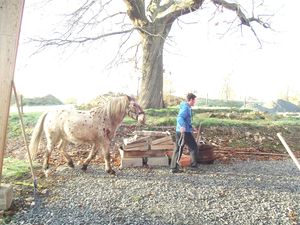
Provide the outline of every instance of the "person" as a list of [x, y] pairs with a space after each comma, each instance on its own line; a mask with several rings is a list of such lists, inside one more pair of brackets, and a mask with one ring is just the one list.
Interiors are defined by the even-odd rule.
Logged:
[[191, 167], [193, 168], [197, 168], [197, 159], [198, 147], [194, 137], [192, 133], [193, 132], [192, 121], [192, 109], [191, 107], [195, 105], [196, 101], [196, 97], [193, 93], [189, 93], [187, 96], [186, 101], [181, 103], [180, 105], [180, 109], [177, 117], [176, 132], [176, 146], [173, 152], [170, 169], [171, 167], [171, 172], [174, 173], [182, 172], [183, 171], [179, 169], [179, 165], [178, 163], [180, 159], [182, 152], [183, 145], [185, 144], [188, 146], [191, 160]]

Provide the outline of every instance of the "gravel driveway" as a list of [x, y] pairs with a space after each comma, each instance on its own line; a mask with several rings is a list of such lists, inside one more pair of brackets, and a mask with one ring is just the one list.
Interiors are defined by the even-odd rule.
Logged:
[[285, 161], [259, 161], [237, 162], [230, 164], [201, 165], [197, 171], [186, 170], [183, 174], [171, 174], [167, 167], [149, 168], [134, 168], [118, 170], [116, 176], [107, 175], [104, 171], [104, 165], [91, 165], [85, 174], [79, 168], [72, 169], [62, 167], [52, 175], [51, 179], [57, 182], [55, 187], [40, 197], [36, 205], [27, 211], [19, 212], [12, 224], [32, 224], [39, 225], [54, 224], [58, 225], [67, 224], [138, 224], [142, 225], [151, 224], [193, 224], [197, 225], [210, 224], [256, 224], [300, 224], [300, 172], [290, 159]]

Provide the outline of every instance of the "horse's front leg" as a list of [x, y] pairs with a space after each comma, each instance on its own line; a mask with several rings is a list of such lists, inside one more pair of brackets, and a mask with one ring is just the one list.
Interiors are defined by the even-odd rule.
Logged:
[[97, 153], [99, 149], [100, 145], [99, 143], [95, 143], [87, 158], [85, 160], [82, 167], [82, 170], [85, 171], [87, 170], [87, 167], [91, 160], [94, 158]]
[[104, 141], [103, 148], [103, 152], [105, 163], [105, 171], [110, 174], [115, 175], [115, 171], [112, 169], [110, 161], [110, 150], [109, 152], [110, 148], [109, 149], [110, 145], [110, 141]]
[[45, 154], [44, 153], [43, 169], [45, 176], [48, 177], [49, 173], [49, 162], [52, 151], [54, 148], [54, 143], [50, 138], [46, 138], [48, 139], [47, 142], [47, 148]]

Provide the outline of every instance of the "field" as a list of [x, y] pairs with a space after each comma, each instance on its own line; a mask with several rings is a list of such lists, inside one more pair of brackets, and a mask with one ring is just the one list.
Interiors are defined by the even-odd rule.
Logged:
[[[286, 117], [282, 115], [274, 115], [256, 112], [248, 110], [241, 110], [234, 108], [199, 108], [193, 110], [193, 123], [195, 128], [201, 128], [200, 139], [215, 146], [216, 155], [218, 160], [224, 163], [233, 162], [237, 160], [278, 160], [290, 158], [276, 135], [280, 132], [292, 150], [299, 156], [300, 146], [298, 135], [300, 131], [300, 118], [296, 117]], [[9, 221], [14, 212], [19, 210], [24, 207], [29, 207], [32, 201], [32, 193], [33, 187], [30, 172], [27, 161], [25, 160], [26, 150], [17, 113], [11, 113], [9, 120], [8, 135], [8, 139], [5, 157], [3, 175], [3, 181], [11, 183], [15, 186], [16, 195], [17, 199], [14, 202], [11, 210], [3, 213], [3, 222]], [[130, 137], [135, 129], [152, 130], [169, 131], [173, 134], [175, 133], [176, 116], [178, 111], [178, 107], [169, 107], [171, 108], [156, 110], [152, 109], [146, 110], [147, 120], [147, 124], [143, 127], [136, 127], [133, 120], [126, 118], [117, 133], [114, 143], [120, 143], [124, 137]], [[30, 140], [30, 136], [33, 128], [41, 112], [26, 112], [23, 116], [26, 129], [27, 140]], [[41, 164], [42, 156], [40, 155], [35, 166], [36, 175], [39, 179], [39, 190], [46, 190], [52, 184], [46, 181], [41, 171]], [[70, 146], [69, 150], [72, 157], [80, 163], [83, 158], [88, 154], [86, 146], [76, 146], [76, 151], [74, 146]], [[52, 156], [51, 166], [56, 168], [65, 163], [62, 157], [58, 152], [54, 152]], [[115, 167], [119, 162], [119, 156], [117, 152], [112, 151], [112, 155], [114, 159]], [[100, 154], [91, 164], [104, 163]]]
[[[300, 126], [300, 117], [289, 117], [282, 115], [271, 114], [256, 112], [249, 110], [242, 110], [235, 108], [198, 108], [193, 110], [193, 125], [196, 130], [200, 128], [200, 139], [215, 146], [221, 151], [228, 149], [243, 149], [248, 150], [282, 154], [286, 154], [285, 149], [277, 137], [277, 133], [281, 133], [292, 150], [299, 152], [300, 141], [298, 137]], [[114, 141], [117, 143], [122, 141], [122, 138], [130, 137], [134, 129], [145, 130], [155, 130], [175, 132], [176, 116], [178, 111], [178, 107], [171, 107], [164, 109], [150, 109], [146, 110], [146, 126], [136, 128], [135, 121], [126, 116], [122, 125], [119, 129], [116, 137]], [[9, 118], [7, 156], [10, 156], [22, 159], [25, 147], [18, 114], [12, 112]], [[26, 112], [23, 116], [23, 120], [26, 128], [27, 140], [30, 140], [30, 136], [33, 128], [41, 112]], [[197, 135], [197, 131], [195, 131], [195, 138]]]

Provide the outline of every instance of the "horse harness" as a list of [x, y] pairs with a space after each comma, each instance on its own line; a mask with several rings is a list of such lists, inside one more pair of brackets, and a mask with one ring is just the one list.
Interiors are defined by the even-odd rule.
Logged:
[[[137, 120], [139, 116], [139, 115], [144, 114], [146, 113], [141, 109], [141, 107], [134, 102], [129, 104], [132, 104], [134, 107], [135, 111], [134, 112], [130, 106], [127, 112], [127, 115], [132, 118]], [[136, 109], [138, 109], [138, 112], [136, 112]]]

